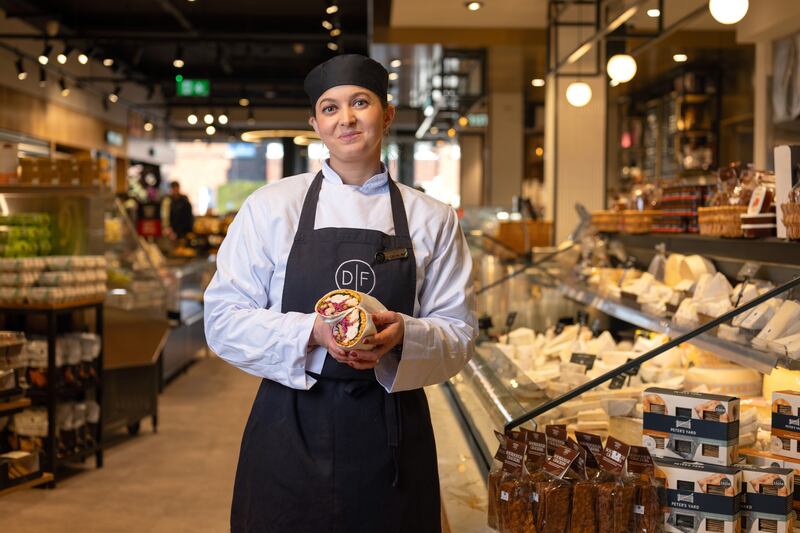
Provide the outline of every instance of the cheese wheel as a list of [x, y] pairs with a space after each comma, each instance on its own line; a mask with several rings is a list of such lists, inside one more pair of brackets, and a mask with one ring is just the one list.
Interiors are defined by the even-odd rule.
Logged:
[[705, 368], [701, 367], [692, 367], [687, 370], [684, 382], [684, 390], [692, 390], [703, 385], [707, 386], [710, 392], [740, 397], [749, 397], [760, 396], [762, 392], [762, 375], [756, 370], [731, 365], [731, 366]]

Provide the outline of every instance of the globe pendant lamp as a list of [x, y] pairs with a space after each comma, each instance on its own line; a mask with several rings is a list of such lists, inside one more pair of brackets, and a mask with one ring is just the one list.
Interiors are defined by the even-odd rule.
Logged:
[[747, 12], [749, 7], [749, 0], [709, 0], [709, 9], [714, 19], [723, 24], [728, 25], [736, 24], [743, 19]]
[[567, 87], [566, 94], [567, 101], [574, 107], [583, 107], [589, 103], [592, 97], [592, 92], [591, 88], [587, 83], [578, 81], [580, 82], [573, 82]]
[[627, 83], [634, 77], [637, 71], [637, 64], [634, 58], [627, 54], [614, 54], [609, 60], [607, 64], [607, 73], [611, 79], [620, 83]]

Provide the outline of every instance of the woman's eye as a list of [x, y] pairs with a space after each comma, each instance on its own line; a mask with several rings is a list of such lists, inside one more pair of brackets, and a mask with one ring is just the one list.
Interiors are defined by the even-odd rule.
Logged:
[[366, 105], [367, 105], [368, 102], [364, 99], [359, 99], [354, 102], [354, 106], [357, 107], [362, 107]]
[[334, 111], [335, 110], [335, 106], [327, 106], [322, 109], [323, 113], [330, 113]]

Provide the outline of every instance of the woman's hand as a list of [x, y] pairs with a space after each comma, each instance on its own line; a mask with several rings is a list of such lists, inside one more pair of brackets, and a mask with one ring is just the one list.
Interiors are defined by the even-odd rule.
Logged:
[[379, 332], [364, 339], [365, 343], [374, 346], [370, 351], [362, 350], [348, 352], [347, 364], [355, 369], [362, 370], [374, 368], [385, 354], [403, 342], [404, 334], [404, 322], [402, 316], [394, 312], [388, 311], [371, 315], [373, 321]]
[[332, 329], [331, 325], [325, 322], [320, 315], [316, 315], [315, 323], [314, 324], [310, 341], [310, 346], [323, 346], [338, 362], [347, 364], [351, 360], [343, 349], [337, 345], [333, 338]]

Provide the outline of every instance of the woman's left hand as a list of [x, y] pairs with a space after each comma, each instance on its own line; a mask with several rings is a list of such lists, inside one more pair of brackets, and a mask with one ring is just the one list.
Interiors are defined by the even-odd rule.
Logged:
[[404, 322], [402, 316], [394, 312], [389, 311], [372, 314], [372, 319], [379, 332], [363, 340], [367, 343], [375, 347], [370, 351], [361, 350], [348, 352], [348, 365], [359, 370], [371, 369], [375, 367], [383, 356], [402, 342], [404, 337]]

